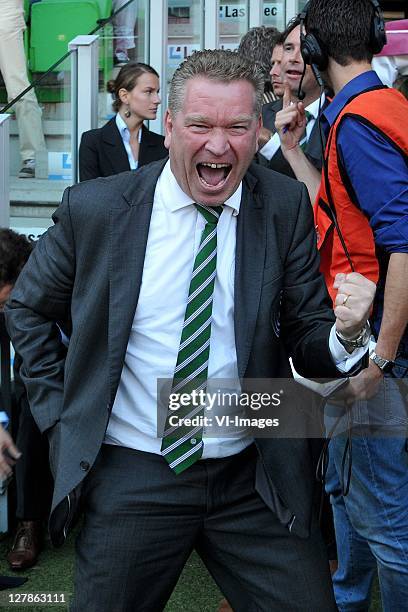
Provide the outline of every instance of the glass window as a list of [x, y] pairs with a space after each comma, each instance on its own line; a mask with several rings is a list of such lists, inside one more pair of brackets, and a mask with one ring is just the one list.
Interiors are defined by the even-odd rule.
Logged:
[[228, 49], [237, 49], [241, 38], [249, 29], [249, 2], [240, 0], [220, 0], [219, 9], [219, 48]]
[[149, 63], [148, 50], [148, 0], [135, 0], [126, 6], [128, 0], [113, 0], [112, 8], [117, 14], [111, 23], [102, 28], [98, 33], [100, 37], [100, 81], [98, 111], [98, 119], [100, 127], [113, 115], [112, 104], [113, 98], [106, 90], [106, 85], [109, 80], [116, 78], [120, 68], [130, 60], [140, 62]]
[[167, 82], [170, 82], [174, 72], [180, 63], [194, 51], [202, 48], [203, 44], [203, 33], [204, 17], [203, 0], [168, 0], [168, 53]]
[[281, 31], [285, 30], [286, 20], [286, 4], [285, 0], [264, 0], [263, 7], [263, 25], [268, 26], [273, 26], [277, 28]]

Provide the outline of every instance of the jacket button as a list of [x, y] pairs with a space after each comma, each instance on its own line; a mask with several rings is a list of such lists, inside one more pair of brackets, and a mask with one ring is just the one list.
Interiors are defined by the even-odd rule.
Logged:
[[86, 461], [82, 461], [81, 460], [80, 465], [81, 470], [86, 471], [88, 471], [90, 467], [90, 464]]

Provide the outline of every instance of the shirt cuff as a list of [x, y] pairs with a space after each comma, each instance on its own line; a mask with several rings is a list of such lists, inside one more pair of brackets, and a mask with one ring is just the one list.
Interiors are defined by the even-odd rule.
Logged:
[[337, 337], [335, 324], [332, 326], [329, 338], [329, 349], [336, 366], [340, 372], [345, 373], [349, 372], [363, 357], [369, 349], [371, 342], [364, 347], [355, 349], [352, 353], [348, 353]]
[[0, 411], [0, 424], [5, 428], [7, 427], [9, 422], [9, 418], [6, 412], [2, 411]]
[[259, 151], [269, 162], [276, 153], [280, 147], [280, 141], [279, 134], [275, 133], [270, 139]]

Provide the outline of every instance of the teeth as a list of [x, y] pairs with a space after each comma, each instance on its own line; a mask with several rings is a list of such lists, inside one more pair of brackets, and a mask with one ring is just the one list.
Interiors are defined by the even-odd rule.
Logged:
[[215, 163], [210, 163], [202, 162], [201, 165], [209, 167], [213, 169], [227, 168], [231, 165], [230, 164], [222, 163], [217, 164]]

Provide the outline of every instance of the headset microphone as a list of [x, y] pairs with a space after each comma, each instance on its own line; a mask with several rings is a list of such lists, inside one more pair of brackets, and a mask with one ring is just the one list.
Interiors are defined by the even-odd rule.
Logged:
[[318, 84], [323, 91], [324, 87], [323, 80], [322, 80], [320, 72], [318, 68], [315, 64], [312, 63], [311, 66], [312, 71]]
[[304, 100], [304, 99], [306, 96], [305, 92], [302, 89], [302, 87], [305, 75], [306, 69], [306, 63], [304, 62], [303, 72], [302, 73], [297, 93], [297, 97], [300, 101]]

